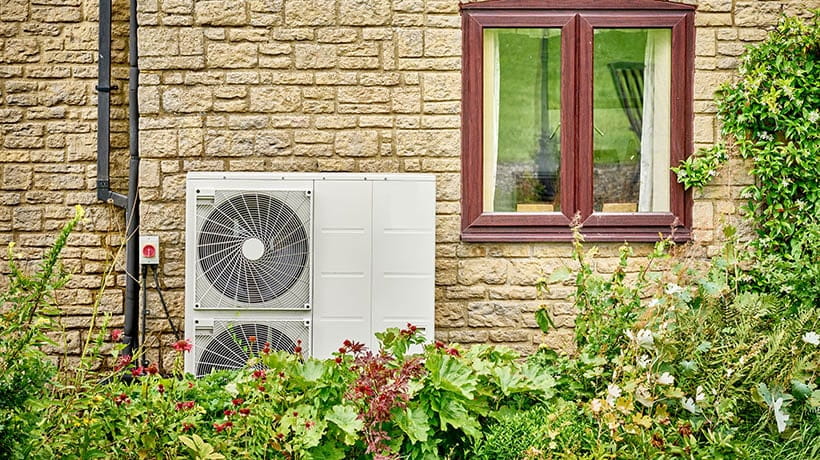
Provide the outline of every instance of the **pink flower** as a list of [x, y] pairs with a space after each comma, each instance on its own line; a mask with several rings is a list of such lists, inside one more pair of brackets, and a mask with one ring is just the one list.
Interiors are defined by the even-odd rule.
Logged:
[[195, 401], [187, 401], [183, 402], [180, 402], [175, 405], [177, 411], [188, 410], [192, 409], [195, 405]]
[[172, 346], [176, 351], [181, 352], [188, 352], [192, 350], [193, 345], [190, 340], [191, 339], [186, 339], [184, 340], [180, 340], [174, 343]]
[[113, 342], [119, 342], [123, 334], [123, 331], [119, 329], [115, 329], [110, 332], [110, 337]]
[[114, 397], [114, 401], [118, 407], [124, 403], [125, 405], [130, 404], [131, 400], [130, 399], [125, 393], [121, 393], [121, 394]]
[[225, 422], [221, 424], [215, 423], [214, 422], [213, 426], [217, 433], [221, 432], [233, 426], [232, 422], [228, 421]]
[[142, 376], [145, 370], [144, 367], [140, 366], [137, 367], [132, 369], [131, 372], [132, 376], [137, 377]]
[[114, 366], [114, 371], [118, 371], [124, 368], [130, 364], [132, 359], [131, 355], [124, 355], [119, 358], [118, 363]]
[[151, 363], [145, 370], [146, 373], [150, 375], [154, 375], [158, 373], [159, 372], [158, 367], [156, 363]]

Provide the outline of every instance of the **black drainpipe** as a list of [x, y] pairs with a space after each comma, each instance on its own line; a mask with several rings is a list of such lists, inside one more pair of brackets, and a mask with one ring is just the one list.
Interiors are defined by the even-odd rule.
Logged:
[[139, 279], [138, 247], [139, 235], [139, 204], [138, 189], [139, 167], [138, 109], [137, 98], [139, 72], [137, 61], [137, 37], [136, 0], [130, 0], [129, 55], [129, 146], [130, 155], [128, 192], [127, 197], [110, 189], [109, 163], [110, 157], [110, 90], [119, 88], [110, 85], [111, 61], [111, 0], [101, 0], [99, 20], [98, 100], [97, 198], [125, 209], [126, 233], [126, 284], [124, 314], [124, 331], [122, 342], [126, 345], [121, 354], [131, 356], [138, 349]]

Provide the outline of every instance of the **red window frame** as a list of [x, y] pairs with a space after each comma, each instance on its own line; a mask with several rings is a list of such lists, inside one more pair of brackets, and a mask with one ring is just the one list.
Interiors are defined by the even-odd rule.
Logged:
[[[694, 6], [651, 0], [602, 1], [586, 0], [554, 0], [549, 2], [532, 0], [499, 0], [462, 5], [462, 215], [461, 238], [468, 242], [539, 241], [568, 241], [572, 239], [571, 223], [576, 215], [580, 215], [581, 231], [587, 241], [657, 241], [660, 235], [682, 242], [691, 239], [692, 192], [685, 192], [670, 170], [670, 212], [622, 213], [593, 212], [592, 78], [582, 78], [592, 74], [592, 41], [595, 28], [670, 28], [672, 35], [672, 54], [670, 164], [675, 166], [692, 152], [694, 49]], [[527, 27], [561, 28], [562, 51], [561, 112], [561, 213], [483, 213], [483, 29], [488, 28], [523, 28]]]

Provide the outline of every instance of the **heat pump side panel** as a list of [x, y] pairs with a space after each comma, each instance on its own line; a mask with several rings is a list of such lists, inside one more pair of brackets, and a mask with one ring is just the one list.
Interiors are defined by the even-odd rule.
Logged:
[[372, 181], [349, 181], [321, 180], [314, 183], [314, 293], [313, 300], [314, 338], [314, 356], [321, 358], [330, 357], [341, 345], [345, 339], [361, 342], [371, 347], [371, 291], [372, 273], [371, 264], [372, 214]]
[[405, 327], [408, 322], [424, 329], [425, 335], [431, 341], [434, 337], [434, 286], [435, 264], [435, 183], [427, 181], [409, 182], [384, 181], [373, 183], [373, 317], [372, 328], [375, 333], [390, 327]]

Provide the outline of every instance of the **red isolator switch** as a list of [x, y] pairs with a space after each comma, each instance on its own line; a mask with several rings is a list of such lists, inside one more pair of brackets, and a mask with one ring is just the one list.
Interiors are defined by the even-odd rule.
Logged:
[[159, 236], [140, 236], [140, 264], [145, 265], [157, 265], [159, 262]]

